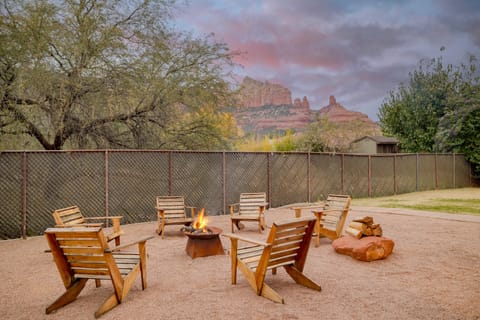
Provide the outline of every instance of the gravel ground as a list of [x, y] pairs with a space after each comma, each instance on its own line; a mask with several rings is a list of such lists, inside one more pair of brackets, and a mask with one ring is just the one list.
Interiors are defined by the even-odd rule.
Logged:
[[[353, 206], [347, 219], [347, 224], [356, 216], [370, 215], [381, 225], [385, 236], [394, 240], [395, 246], [392, 254], [387, 259], [364, 263], [345, 255], [336, 254], [328, 239], [322, 238], [318, 249], [311, 245], [304, 272], [323, 287], [320, 293], [295, 284], [282, 269], [275, 275], [268, 274], [266, 280], [285, 300], [285, 304], [277, 304], [256, 295], [240, 272], [236, 286], [230, 282], [230, 260], [228, 254], [192, 259], [185, 252], [186, 239], [177, 226], [167, 227], [166, 239], [162, 240], [155, 232], [155, 222], [122, 226], [125, 232], [122, 243], [146, 235], [156, 235], [147, 245], [148, 257], [148, 288], [142, 292], [139, 278], [129, 293], [125, 302], [104, 315], [101, 319], [263, 319], [480, 319], [480, 217], [463, 215]], [[50, 253], [43, 252], [48, 247], [43, 236], [26, 239], [0, 241], [0, 277], [2, 288], [0, 295], [0, 314], [2, 319], [93, 319], [94, 312], [112, 292], [111, 284], [104, 281], [101, 288], [95, 288], [94, 282], [89, 282], [77, 300], [50, 315], [45, 315], [45, 308], [65, 291]], [[293, 211], [285, 207], [268, 210], [266, 216], [267, 225], [278, 219], [293, 217]], [[209, 224], [230, 232], [228, 215], [210, 217]], [[259, 234], [255, 225], [246, 223], [246, 228], [240, 232], [246, 236], [265, 238], [266, 232]], [[226, 253], [230, 245], [228, 238], [221, 237]]]

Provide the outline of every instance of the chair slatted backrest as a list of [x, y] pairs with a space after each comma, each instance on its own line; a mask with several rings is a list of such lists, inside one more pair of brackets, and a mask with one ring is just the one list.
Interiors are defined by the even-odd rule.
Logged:
[[266, 202], [266, 193], [263, 192], [259, 193], [240, 193], [239, 210], [240, 215], [244, 214], [249, 215], [259, 215], [259, 206], [265, 206]]
[[[316, 220], [313, 218], [288, 220], [283, 222], [273, 223], [271, 232], [267, 240], [268, 243], [272, 243], [270, 255], [268, 261], [268, 269], [276, 268], [280, 266], [292, 264], [296, 265], [299, 270], [303, 270], [303, 261], [305, 260], [314, 226]], [[297, 265], [302, 262], [301, 266]]]
[[186, 209], [184, 199], [184, 197], [180, 196], [159, 196], [156, 198], [157, 202], [157, 209], [163, 210], [165, 215], [165, 219], [177, 219], [186, 218]]
[[[314, 228], [316, 224], [316, 218], [312, 216], [307, 218], [297, 218], [273, 223], [266, 241], [264, 242], [231, 234], [224, 235], [231, 238], [231, 260], [232, 284], [236, 284], [237, 274], [237, 268], [244, 274], [247, 280], [257, 294], [276, 302], [280, 303], [284, 303], [284, 299], [271, 287], [264, 282], [267, 271], [272, 270], [272, 274], [276, 274], [277, 268], [281, 267], [286, 270], [287, 274], [294, 279], [296, 283], [315, 290], [320, 291], [321, 287], [303, 273], [304, 266], [310, 245]], [[238, 241], [253, 243], [255, 244], [247, 247], [239, 247]]]
[[[146, 241], [152, 237], [146, 237], [122, 246], [110, 249], [101, 227], [89, 227], [49, 228], [44, 232], [61, 278], [67, 291], [46, 308], [46, 313], [48, 314], [74, 301], [81, 292], [89, 279], [94, 279], [97, 287], [101, 287], [101, 280], [110, 280], [114, 291], [99, 308], [95, 313], [95, 319], [124, 301], [136, 278], [140, 275], [142, 282], [142, 289], [146, 289]], [[134, 245], [138, 245], [138, 252], [125, 251], [126, 248]]]
[[281, 221], [273, 223], [271, 230], [267, 238], [266, 242], [272, 245], [265, 249], [261, 246], [251, 246], [238, 249], [238, 257], [245, 263], [255, 272], [258, 267], [267, 269], [265, 270], [275, 269], [282, 266], [289, 265], [295, 265], [299, 270], [303, 270], [303, 268], [311, 237], [316, 219], [313, 217], [309, 218], [304, 218]]
[[54, 218], [57, 225], [77, 225], [85, 223], [85, 219], [78, 206], [71, 206], [64, 208], [55, 210], [53, 213]]
[[321, 221], [324, 227], [328, 229], [336, 229], [338, 224], [342, 221], [342, 218], [346, 211], [348, 212], [350, 206], [351, 200], [350, 196], [346, 195], [338, 195], [330, 194], [327, 198], [324, 208], [324, 213], [321, 217]]
[[110, 280], [112, 274], [118, 276], [127, 274], [138, 264], [139, 260], [138, 255], [128, 255], [122, 256], [117, 260], [110, 251], [105, 237], [102, 231], [101, 227], [75, 227], [71, 228], [48, 228], [45, 233], [60, 273], [63, 280], [67, 288], [69, 282], [79, 278], [107, 280]]

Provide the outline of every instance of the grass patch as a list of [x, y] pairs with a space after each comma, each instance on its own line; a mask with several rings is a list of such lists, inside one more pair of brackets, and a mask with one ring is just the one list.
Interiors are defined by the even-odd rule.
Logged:
[[[458, 214], [460, 213], [463, 214], [468, 213], [466, 214], [480, 215], [480, 206], [477, 201], [462, 201], [461, 203], [444, 203], [444, 201], [440, 201], [436, 204], [418, 204], [414, 205], [400, 204], [396, 203], [395, 207], [400, 208], [404, 208], [417, 210], [428, 211], [442, 212]], [[470, 205], [469, 202], [473, 202]]]
[[390, 196], [387, 197], [352, 199], [352, 205], [361, 206], [366, 206], [392, 208], [402, 208], [426, 211], [442, 212], [456, 214], [468, 214], [480, 216], [480, 189], [476, 188], [467, 188], [465, 189], [457, 189], [433, 191], [420, 192]]

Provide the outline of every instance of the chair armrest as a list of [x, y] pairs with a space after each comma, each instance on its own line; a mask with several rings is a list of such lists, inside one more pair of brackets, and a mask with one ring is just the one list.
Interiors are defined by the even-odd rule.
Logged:
[[266, 242], [250, 238], [245, 237], [240, 235], [229, 233], [222, 233], [221, 235], [229, 238], [232, 240], [236, 239], [238, 240], [247, 242], [259, 245], [266, 247], [272, 245]]
[[103, 220], [109, 219], [112, 223], [113, 228], [115, 231], [116, 232], [120, 232], [120, 226], [121, 222], [119, 221], [124, 217], [122, 216], [105, 216], [103, 217], [85, 217], [84, 220], [100, 220], [105, 219]]
[[234, 203], [229, 205], [228, 206], [228, 210], [229, 208], [230, 215], [232, 215], [240, 210], [239, 209], [240, 204], [238, 203]]
[[345, 210], [343, 209], [326, 209], [324, 210], [312, 210], [311, 212], [315, 214], [315, 215], [318, 214], [323, 214], [331, 212], [342, 212]]
[[81, 227], [102, 227], [103, 225], [103, 223], [84, 223], [82, 224], [69, 224], [55, 225], [56, 228], [64, 228]]
[[263, 212], [268, 209], [268, 207], [269, 203], [267, 202], [259, 204], [258, 203], [259, 208], [263, 207], [262, 213]]
[[317, 203], [309, 203], [305, 205], [295, 206], [289, 207], [289, 209], [297, 210], [298, 209], [303, 209], [301, 210], [308, 209], [318, 209], [315, 211], [323, 211], [323, 209], [325, 205], [324, 203], [319, 202]]
[[[195, 218], [196, 207], [187, 206], [184, 208], [189, 209], [190, 209], [189, 212], [190, 210], [190, 216], [192, 219]], [[187, 212], [188, 210], [186, 210], [186, 211]]]
[[116, 247], [112, 249], [108, 249], [109, 252], [114, 252], [124, 248], [132, 246], [138, 244], [146, 242], [146, 241], [151, 239], [155, 237], [153, 236], [147, 236], [136, 240]]
[[117, 219], [121, 219], [124, 217], [122, 216], [103, 216], [101, 217], [84, 217], [84, 220], [92, 220], [109, 219], [113, 219], [111, 220]]

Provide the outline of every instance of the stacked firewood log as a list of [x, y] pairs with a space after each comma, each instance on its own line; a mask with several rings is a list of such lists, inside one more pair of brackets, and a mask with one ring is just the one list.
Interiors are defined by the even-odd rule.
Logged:
[[359, 239], [364, 236], [382, 236], [382, 229], [380, 224], [374, 223], [373, 218], [374, 217], [366, 216], [365, 217], [361, 217], [353, 219], [351, 223], [348, 226], [345, 231], [346, 233]]

